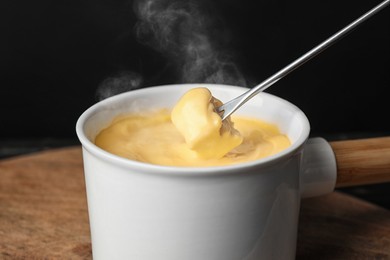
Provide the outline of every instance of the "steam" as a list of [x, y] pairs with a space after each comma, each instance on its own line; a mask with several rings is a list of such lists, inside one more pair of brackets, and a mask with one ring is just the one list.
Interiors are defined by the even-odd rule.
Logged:
[[221, 39], [226, 39], [226, 35], [223, 31], [211, 30], [216, 28], [215, 20], [211, 19], [210, 16], [206, 16], [197, 3], [201, 3], [201, 1], [194, 2], [189, 0], [185, 1], [171, 0], [139, 0], [135, 2], [134, 9], [139, 21], [136, 27], [136, 32], [138, 39], [158, 51], [164, 54], [175, 63], [178, 73], [180, 81], [186, 83], [219, 83], [246, 86], [244, 78], [232, 60], [232, 55], [220, 48], [223, 43], [216, 42]]
[[[227, 31], [218, 24], [215, 18], [217, 14], [207, 15], [208, 11], [199, 5], [203, 1], [183, 0], [134, 0], [134, 11], [138, 19], [135, 28], [135, 33], [138, 41], [161, 53], [173, 65], [178, 83], [213, 83], [246, 86], [246, 81], [234, 62], [232, 52], [227, 51], [226, 45], [229, 40]], [[106, 79], [98, 87], [97, 95], [100, 100], [116, 94], [142, 87], [143, 82], [141, 74], [133, 72], [121, 72], [120, 74]]]
[[97, 96], [98, 100], [102, 100], [107, 98], [121, 93], [139, 88], [143, 82], [142, 76], [140, 74], [130, 71], [124, 71], [106, 79], [98, 86], [97, 91]]

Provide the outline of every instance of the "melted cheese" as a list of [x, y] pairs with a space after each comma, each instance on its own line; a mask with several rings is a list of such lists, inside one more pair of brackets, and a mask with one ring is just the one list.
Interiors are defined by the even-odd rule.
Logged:
[[109, 152], [129, 159], [152, 164], [171, 166], [193, 166], [197, 167], [208, 166], [228, 165], [250, 161], [266, 157], [277, 153], [291, 145], [288, 137], [280, 133], [277, 126], [255, 118], [237, 117], [222, 121], [218, 114], [214, 112], [214, 107], [220, 104], [218, 100], [213, 98], [208, 89], [198, 88], [189, 91], [182, 97], [172, 111], [164, 110], [155, 111], [143, 114], [131, 114], [124, 117], [116, 118], [113, 123], [98, 134], [95, 140], [96, 145]]
[[241, 144], [243, 139], [239, 132], [234, 128], [230, 118], [222, 121], [220, 116], [215, 111], [215, 106], [223, 104], [218, 100], [213, 98], [210, 92], [207, 88], [194, 88], [189, 91], [181, 98], [172, 111], [171, 117], [174, 125], [183, 136], [190, 149], [196, 152], [200, 158], [209, 159], [217, 159], [221, 158], [234, 148]]

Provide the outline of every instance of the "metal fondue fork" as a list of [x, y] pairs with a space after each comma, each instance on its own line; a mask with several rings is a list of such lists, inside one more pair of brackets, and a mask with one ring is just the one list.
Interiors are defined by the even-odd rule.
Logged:
[[216, 108], [216, 112], [222, 117], [222, 120], [226, 119], [229, 116], [250, 99], [256, 95], [260, 92], [263, 91], [294, 70], [324, 50], [336, 41], [344, 36], [353, 29], [384, 8], [390, 3], [390, 0], [386, 0], [369, 11], [330, 37], [326, 40], [309, 51], [299, 58], [282, 69], [281, 70], [258, 85], [239, 96], [231, 100]]

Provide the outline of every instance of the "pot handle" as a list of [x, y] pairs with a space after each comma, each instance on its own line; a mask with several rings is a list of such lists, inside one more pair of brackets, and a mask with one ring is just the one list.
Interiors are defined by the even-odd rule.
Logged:
[[335, 187], [337, 176], [337, 168], [335, 155], [329, 143], [324, 138], [317, 137], [317, 138], [309, 138], [304, 147], [301, 164], [300, 179], [300, 189], [302, 198], [312, 197], [326, 194], [332, 192]]
[[360, 185], [364, 185], [378, 183], [390, 182], [390, 137], [379, 137], [375, 138], [329, 142], [335, 154], [337, 166], [337, 175], [336, 188]]
[[334, 188], [390, 182], [390, 137], [381, 137], [377, 138], [372, 138], [364, 139], [329, 142], [322, 138], [312, 138], [308, 140], [304, 147], [300, 177], [301, 195], [303, 198], [317, 196], [332, 192]]

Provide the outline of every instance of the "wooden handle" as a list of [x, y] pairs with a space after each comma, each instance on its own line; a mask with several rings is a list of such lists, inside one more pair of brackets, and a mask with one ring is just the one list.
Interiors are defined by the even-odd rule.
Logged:
[[390, 137], [381, 137], [379, 138], [373, 138], [365, 139], [330, 142], [330, 144], [336, 156], [337, 168], [337, 176], [336, 187], [344, 187], [358, 185], [372, 184], [377, 183], [390, 182]]

